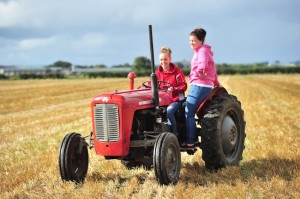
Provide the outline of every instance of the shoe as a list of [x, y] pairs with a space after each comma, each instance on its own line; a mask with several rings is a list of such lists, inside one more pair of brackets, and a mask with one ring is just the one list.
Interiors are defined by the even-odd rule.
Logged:
[[[186, 147], [187, 145], [187, 143], [185, 142], [181, 142], [183, 143], [179, 143], [180, 147]], [[193, 143], [194, 146], [200, 144], [199, 140], [195, 140], [194, 145]], [[189, 145], [191, 145], [190, 143]]]
[[194, 150], [195, 149], [195, 145], [193, 144], [186, 144], [185, 142], [181, 144], [181, 148], [186, 149]]

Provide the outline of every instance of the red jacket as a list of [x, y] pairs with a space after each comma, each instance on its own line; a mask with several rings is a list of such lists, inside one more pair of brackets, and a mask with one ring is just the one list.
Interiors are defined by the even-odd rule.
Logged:
[[[170, 83], [173, 87], [173, 92], [169, 94], [172, 102], [178, 101], [184, 99], [185, 95], [185, 91], [187, 90], [187, 85], [184, 74], [180, 68], [175, 65], [176, 64], [171, 63], [170, 66], [170, 70], [166, 72], [164, 72], [162, 66], [160, 65], [156, 71], [157, 79], [158, 81], [162, 81]], [[171, 86], [168, 84], [157, 84], [161, 87], [159, 88], [167, 88]]]

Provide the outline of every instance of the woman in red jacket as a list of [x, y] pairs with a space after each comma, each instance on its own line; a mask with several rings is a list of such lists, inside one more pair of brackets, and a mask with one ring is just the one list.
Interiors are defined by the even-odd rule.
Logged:
[[176, 126], [176, 120], [174, 115], [177, 110], [181, 107], [183, 102], [185, 98], [185, 92], [187, 88], [187, 85], [184, 74], [181, 69], [171, 62], [171, 54], [172, 52], [170, 48], [166, 47], [162, 47], [160, 50], [159, 60], [160, 58], [160, 64], [157, 70], [156, 69], [157, 80], [169, 83], [167, 84], [160, 85], [160, 88], [165, 88], [169, 94], [171, 99], [171, 103], [167, 108], [167, 113], [168, 123], [171, 127], [171, 131], [176, 135], [178, 136], [178, 134]]

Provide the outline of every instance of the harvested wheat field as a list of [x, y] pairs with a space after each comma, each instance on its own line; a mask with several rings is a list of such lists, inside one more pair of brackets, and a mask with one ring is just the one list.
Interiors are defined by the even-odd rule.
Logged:
[[[246, 136], [243, 158], [239, 167], [229, 167], [213, 173], [207, 171], [201, 158], [200, 149], [193, 157], [182, 152], [182, 167], [179, 181], [176, 185], [160, 186], [156, 181], [153, 170], [147, 170], [143, 168], [127, 169], [117, 160], [106, 160], [102, 157], [95, 154], [94, 149], [89, 150], [89, 167], [87, 177], [83, 184], [63, 183], [60, 178], [58, 164], [58, 154], [61, 141], [66, 134], [75, 131], [87, 136], [91, 130], [90, 99], [97, 94], [109, 91], [129, 89], [129, 79], [88, 79], [66, 80], [34, 80], [0, 81], [0, 183], [0, 198], [111, 198], [115, 199], [138, 198], [271, 198], [300, 198], [300, 75], [256, 75], [240, 76], [219, 76], [221, 84], [232, 94], [236, 95], [241, 102], [245, 113], [246, 127]], [[135, 85], [139, 85], [149, 78], [138, 78]]]

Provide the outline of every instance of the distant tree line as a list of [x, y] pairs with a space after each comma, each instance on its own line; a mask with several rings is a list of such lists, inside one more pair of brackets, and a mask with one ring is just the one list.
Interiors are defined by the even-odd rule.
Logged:
[[[268, 66], [268, 62], [260, 62], [262, 63], [248, 64], [225, 64], [227, 63], [220, 64], [216, 64], [218, 74], [231, 74], [229, 75], [238, 74], [252, 74], [275, 73], [300, 73], [300, 64], [296, 66]], [[138, 56], [134, 61], [132, 65], [128, 64], [128, 63], [116, 65], [111, 66], [111, 68], [130, 68], [139, 76], [148, 76], [151, 72], [151, 61], [149, 58], [142, 56]], [[102, 72], [85, 72], [84, 75], [86, 77], [126, 77], [128, 73], [124, 71], [124, 72], [120, 71], [116, 72], [117, 71], [104, 71]], [[175, 62], [176, 65], [181, 68], [186, 75], [190, 74], [190, 68], [189, 63], [183, 62]], [[48, 67], [58, 67], [69, 68], [73, 65], [71, 63], [59, 61]], [[109, 68], [103, 64], [98, 65], [82, 66], [76, 66], [82, 68]]]
[[41, 74], [29, 73], [25, 73], [23, 74], [19, 74], [17, 78], [18, 79], [24, 79], [22, 80], [31, 79], [63, 79], [67, 77], [64, 74], [60, 73], [53, 73]]
[[56, 61], [56, 62], [50, 65], [44, 67], [49, 68], [55, 68], [53, 67], [57, 68], [70, 69], [71, 69], [72, 65], [70, 62], [62, 61]]
[[[296, 73], [300, 73], [300, 64], [296, 66], [268, 66], [268, 62], [260, 62], [262, 63], [250, 64], [216, 64], [218, 74], [227, 74], [231, 75], [238, 74], [264, 74], [269, 73], [274, 74], [278, 73], [287, 74]], [[151, 63], [150, 59], [140, 56], [142, 57], [137, 57], [134, 61], [132, 65], [127, 64], [123, 65], [118, 65], [119, 68], [124, 67], [128, 68], [129, 67], [135, 72], [137, 76], [149, 76], [151, 72]], [[105, 72], [89, 73], [85, 73], [84, 76], [89, 78], [102, 77], [127, 77], [128, 72], [111, 72], [107, 71]], [[190, 69], [189, 63], [183, 62], [175, 62], [176, 65], [182, 69], [185, 75], [189, 75]]]
[[225, 64], [218, 64], [216, 65], [218, 73], [219, 74], [230, 74], [228, 75], [241, 74], [245, 75], [248, 74], [268, 74], [266, 73], [272, 74], [281, 73], [283, 74], [300, 73], [300, 65], [296, 66], [269, 66], [257, 64], [231, 64], [233, 65]]
[[[216, 64], [217, 71], [219, 75], [224, 75], [228, 74], [230, 75], [241, 74], [245, 75], [250, 74], [267, 74], [265, 73], [274, 74], [278, 74], [276, 73], [285, 74], [300, 73], [300, 64], [293, 66], [268, 66], [268, 62], [261, 62], [263, 63], [249, 64]], [[132, 65], [128, 64], [128, 63], [111, 66], [110, 68], [129, 68], [134, 72], [135, 72], [138, 77], [147, 76], [151, 75], [151, 60], [144, 56], [140, 56], [135, 59]], [[129, 71], [123, 70], [125, 71], [120, 70], [116, 71], [112, 70], [105, 70], [107, 71], [95, 72], [84, 72], [76, 76], [79, 77], [89, 78], [106, 77], [127, 77]], [[13, 77], [13, 79], [28, 79], [63, 78], [68, 78], [68, 75], [63, 74], [58, 72], [49, 72], [43, 75], [39, 74], [30, 73], [24, 74], [19, 74], [18, 77]], [[68, 62], [64, 61], [58, 61], [54, 63], [45, 67], [49, 69], [52, 68], [58, 68], [67, 69], [71, 70], [72, 64]], [[175, 62], [176, 65], [181, 68], [186, 76], [190, 74], [190, 68], [189, 63], [185, 62]], [[76, 67], [81, 69], [96, 68], [104, 68], [108, 69], [109, 67], [103, 64], [99, 64], [95, 65], [91, 65], [87, 66], [83, 65], [77, 65]], [[5, 75], [0, 75], [0, 79], [9, 79]]]

